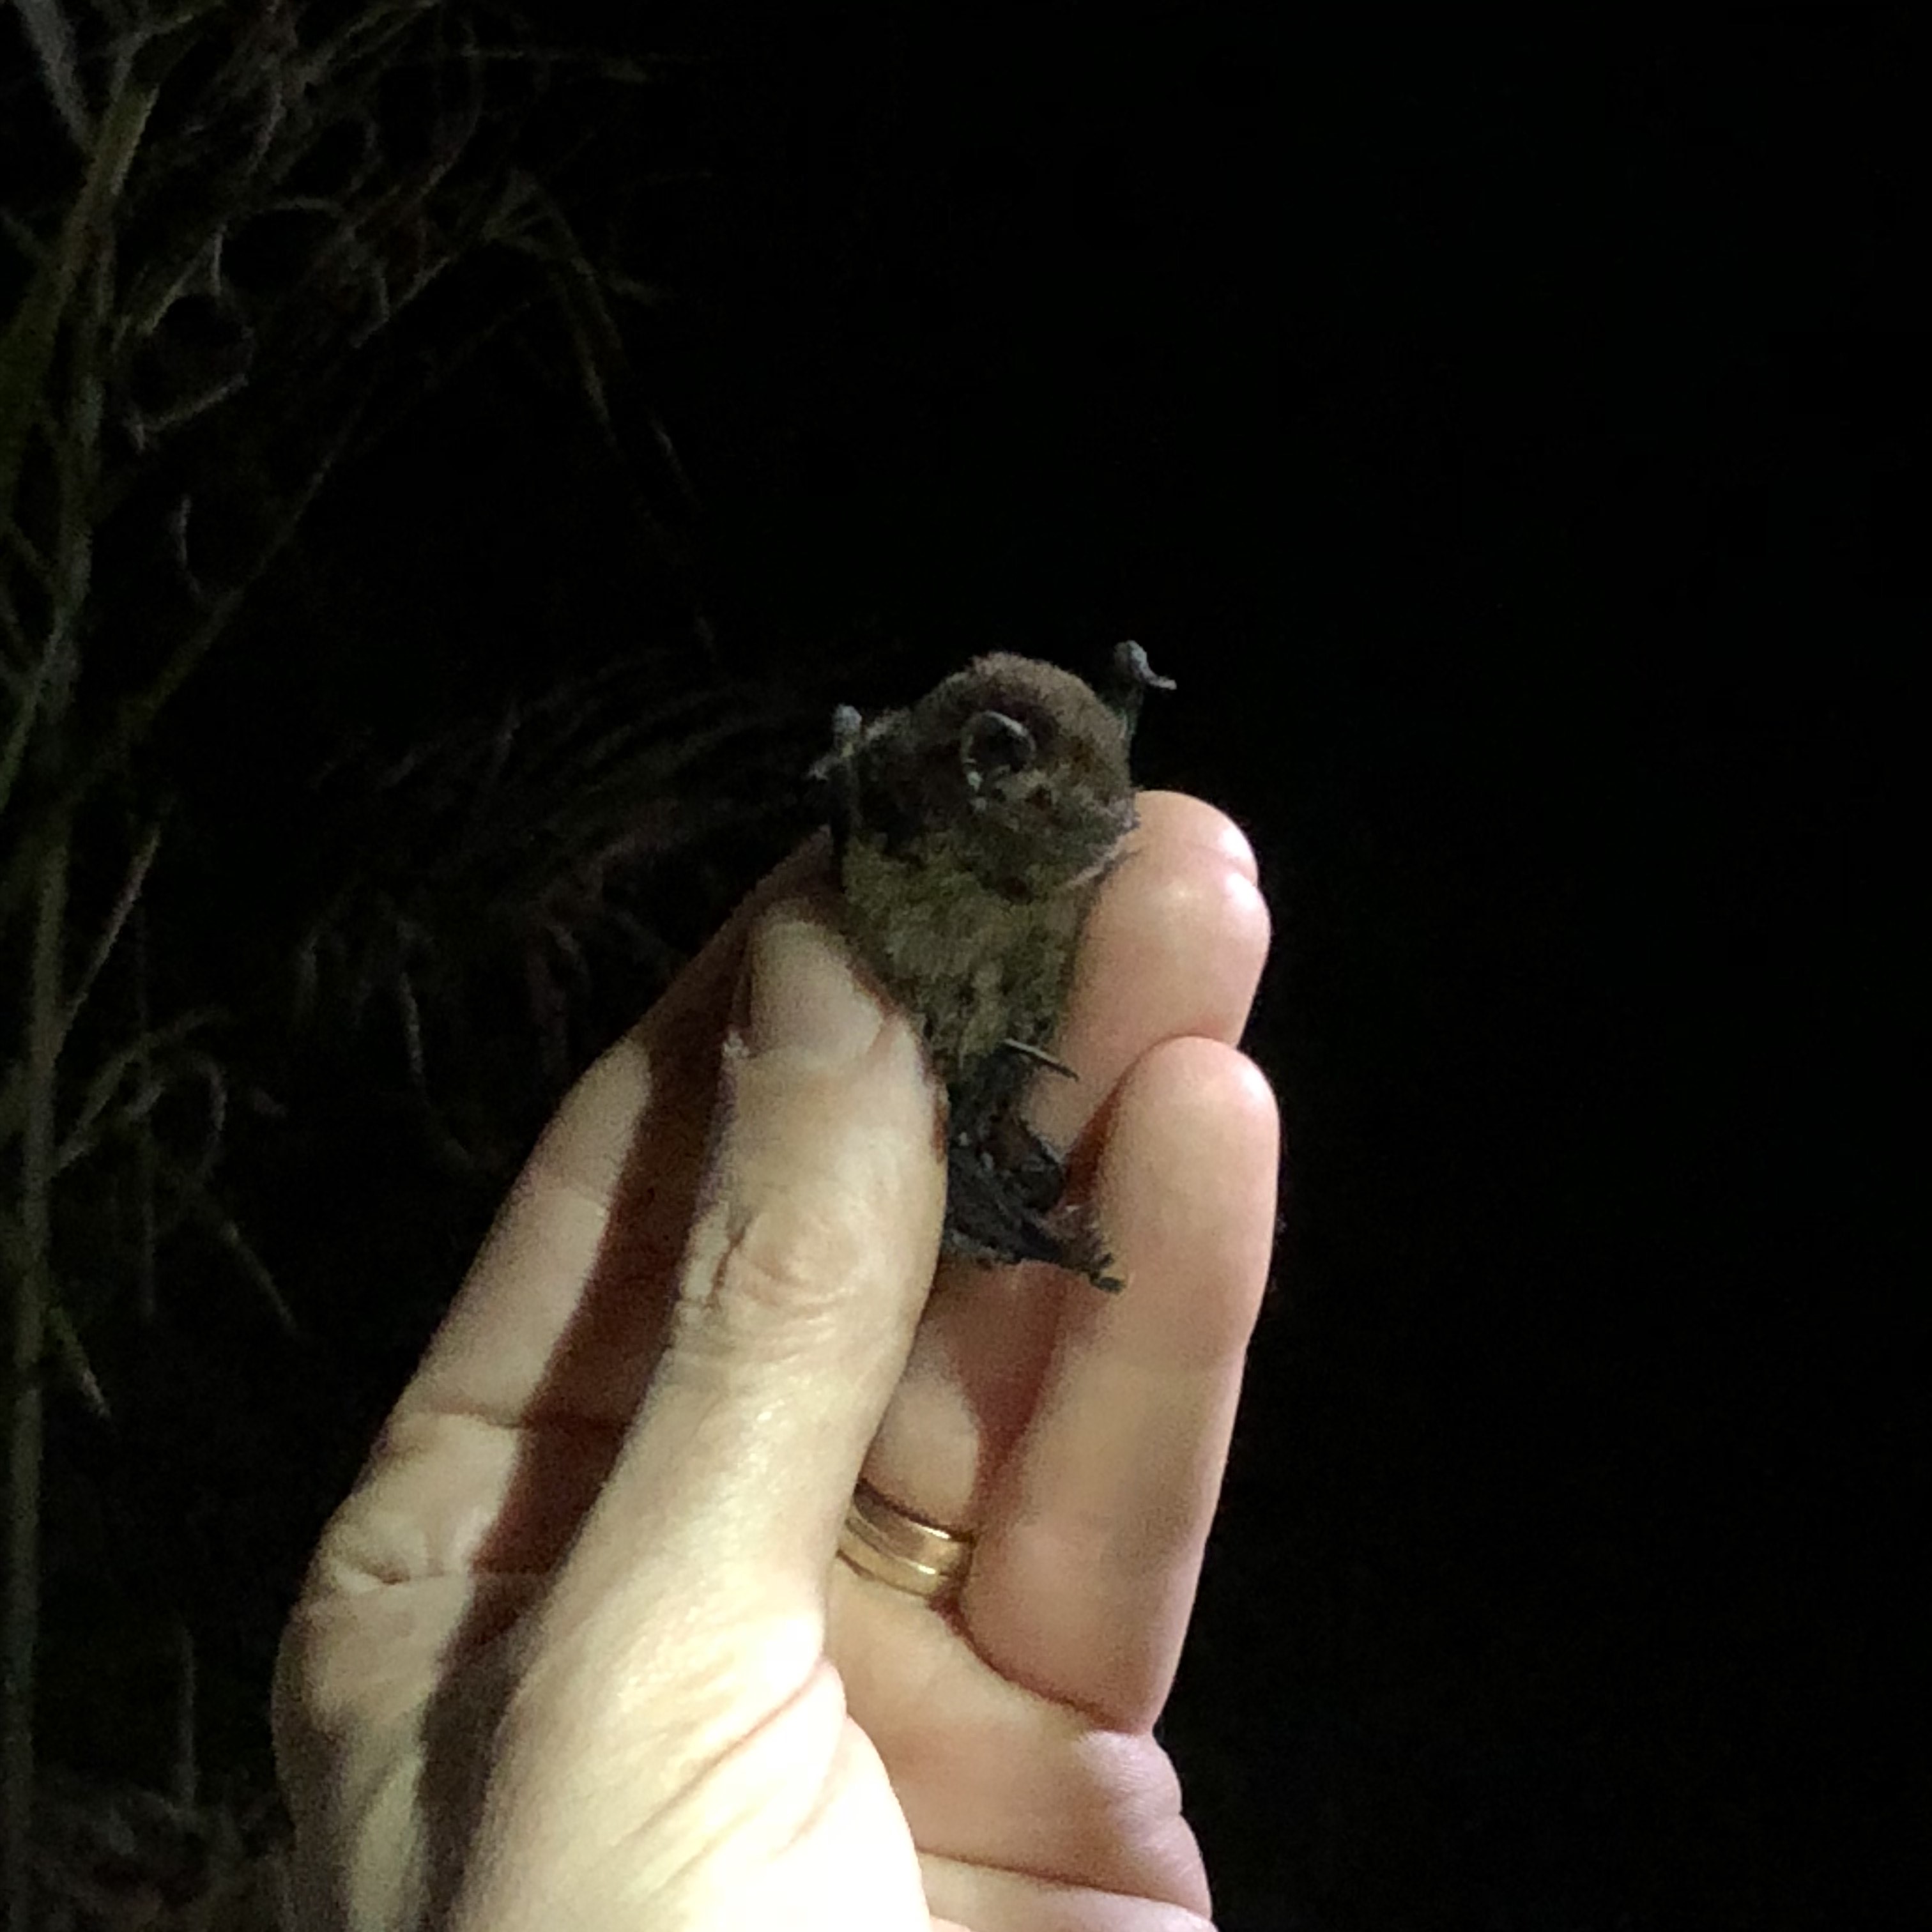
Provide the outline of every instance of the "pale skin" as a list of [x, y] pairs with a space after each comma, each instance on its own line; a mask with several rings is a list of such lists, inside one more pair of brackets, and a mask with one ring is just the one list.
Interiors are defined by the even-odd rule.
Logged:
[[[1272, 1243], [1277, 1121], [1268, 1086], [1237, 1047], [1268, 941], [1252, 854], [1232, 824], [1197, 800], [1154, 793], [1089, 922], [1060, 1052], [1082, 1078], [1042, 1083], [1036, 1122], [1075, 1154], [1128, 1287], [1115, 1298], [1055, 1270], [934, 1264], [944, 1197], [934, 1096], [910, 1030], [862, 980], [823, 920], [822, 851], [807, 850], [766, 882], [655, 1009], [573, 1090], [516, 1184], [468, 1280], [322, 1543], [282, 1649], [274, 1714], [284, 1786], [298, 1828], [297, 1891], [315, 1928], [584, 1932], [1198, 1932], [1212, 1922], [1208, 1885], [1172, 1766], [1153, 1736], [1186, 1627]], [[964, 1588], [950, 1607], [920, 1602], [836, 1561], [838, 1529], [860, 1472], [904, 1508], [978, 1537]]]

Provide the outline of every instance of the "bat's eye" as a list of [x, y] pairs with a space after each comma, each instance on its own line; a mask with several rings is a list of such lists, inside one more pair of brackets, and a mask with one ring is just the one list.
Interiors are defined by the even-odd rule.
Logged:
[[1033, 763], [1037, 753], [1034, 738], [1023, 724], [1003, 712], [986, 710], [974, 715], [961, 732], [960, 759], [969, 788], [976, 792], [988, 780], [1024, 770]]

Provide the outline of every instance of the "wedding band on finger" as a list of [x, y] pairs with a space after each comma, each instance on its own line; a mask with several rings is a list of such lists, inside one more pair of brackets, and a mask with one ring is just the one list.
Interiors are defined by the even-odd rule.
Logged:
[[838, 1553], [855, 1570], [927, 1602], [944, 1598], [958, 1589], [970, 1563], [975, 1539], [967, 1533], [952, 1531], [912, 1515], [892, 1503], [862, 1479], [855, 1490], [839, 1534]]

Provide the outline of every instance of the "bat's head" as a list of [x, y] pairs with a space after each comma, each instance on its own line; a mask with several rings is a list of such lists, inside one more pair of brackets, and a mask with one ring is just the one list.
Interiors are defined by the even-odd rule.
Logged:
[[846, 764], [856, 830], [898, 849], [962, 866], [988, 884], [1018, 896], [1059, 890], [1102, 869], [1135, 823], [1126, 718], [1076, 676], [1040, 662], [1006, 654], [983, 657], [944, 681], [910, 710], [885, 715], [867, 728], [853, 724], [835, 758]]

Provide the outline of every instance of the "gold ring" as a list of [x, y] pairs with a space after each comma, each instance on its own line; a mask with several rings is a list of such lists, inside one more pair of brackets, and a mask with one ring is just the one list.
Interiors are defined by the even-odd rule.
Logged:
[[855, 1491], [839, 1535], [838, 1553], [853, 1568], [884, 1583], [928, 1602], [946, 1596], [958, 1588], [971, 1560], [975, 1539], [970, 1534], [949, 1530], [904, 1512], [862, 1479]]

